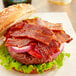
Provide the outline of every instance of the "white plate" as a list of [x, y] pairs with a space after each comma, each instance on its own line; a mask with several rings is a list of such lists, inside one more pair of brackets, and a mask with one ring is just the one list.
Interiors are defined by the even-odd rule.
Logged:
[[70, 58], [65, 60], [64, 62], [64, 66], [62, 67], [58, 70], [52, 71], [54, 72], [48, 72], [47, 74], [47, 72], [43, 74], [39, 75], [40, 74], [36, 75], [33, 75], [25, 74], [14, 71], [9, 71], [4, 68], [5, 67], [0, 66], [0, 76], [76, 76], [76, 45], [75, 47], [76, 42], [75, 38], [76, 38], [75, 36], [76, 34], [75, 34], [71, 23], [70, 22], [70, 21], [66, 13], [36, 13], [35, 16], [38, 16], [45, 20], [50, 21], [48, 22], [59, 23], [63, 23], [64, 26], [63, 26], [67, 33], [68, 33], [72, 36], [74, 40], [70, 43], [69, 44], [65, 44], [65, 50], [66, 52], [70, 52], [71, 53], [71, 57]]

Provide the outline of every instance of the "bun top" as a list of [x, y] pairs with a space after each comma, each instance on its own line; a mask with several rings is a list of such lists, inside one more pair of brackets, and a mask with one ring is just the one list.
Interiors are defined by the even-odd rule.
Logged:
[[0, 36], [2, 36], [8, 28], [12, 26], [13, 22], [14, 23], [22, 17], [26, 18], [25, 19], [29, 17], [34, 11], [35, 13], [35, 8], [31, 5], [30, 4], [26, 4], [22, 3], [23, 4], [18, 4], [7, 7], [9, 8], [4, 8], [0, 13]]

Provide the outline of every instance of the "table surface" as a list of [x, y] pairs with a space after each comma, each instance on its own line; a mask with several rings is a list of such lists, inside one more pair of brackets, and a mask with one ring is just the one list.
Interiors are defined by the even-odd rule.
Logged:
[[[56, 5], [48, 2], [48, 0], [32, 0], [32, 5], [36, 6], [34, 7], [37, 8], [37, 12], [67, 12], [68, 15], [72, 23], [73, 27], [76, 33], [76, 0], [73, 0], [71, 4], [65, 5]], [[0, 0], [0, 11], [3, 7], [2, 0]]]

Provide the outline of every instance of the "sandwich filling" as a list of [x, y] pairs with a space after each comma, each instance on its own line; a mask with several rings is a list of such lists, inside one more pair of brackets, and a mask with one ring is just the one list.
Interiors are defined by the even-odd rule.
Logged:
[[0, 64], [3, 66], [8, 70], [12, 70], [14, 68], [16, 70], [21, 72], [21, 71], [25, 73], [30, 73], [35, 69], [36, 69], [38, 73], [42, 74], [45, 70], [51, 69], [55, 64], [58, 69], [63, 66], [63, 61], [65, 56], [67, 56], [69, 59], [70, 55], [69, 53], [65, 53], [64, 51], [60, 54], [59, 54], [57, 58], [51, 62], [47, 63], [37, 64], [31, 64], [29, 65], [23, 64], [17, 61], [13, 58], [12, 58], [7, 49], [7, 47], [5, 47], [5, 42], [4, 44], [0, 46], [0, 60], [1, 60]]
[[[3, 43], [4, 48], [8, 48], [6, 49], [5, 49], [7, 53], [7, 54], [10, 58], [8, 59], [12, 59], [5, 65], [4, 61], [3, 64], [3, 65], [8, 68], [8, 65], [12, 66], [10, 65], [13, 63], [16, 65], [19, 64], [19, 66], [17, 68], [14, 66], [11, 67], [12, 69], [13, 67], [17, 70], [20, 71], [21, 67], [22, 69], [25, 73], [31, 72], [33, 68], [34, 69], [37, 69], [39, 73], [41, 70], [41, 73], [45, 70], [52, 68], [52, 66], [57, 65], [58, 67], [58, 68], [63, 65], [63, 59], [65, 55], [68, 56], [70, 55], [66, 53], [61, 52], [63, 51], [63, 46], [61, 45], [65, 42], [69, 43], [72, 39], [68, 34], [67, 35], [63, 29], [61, 24], [54, 24], [41, 20], [43, 19], [37, 18], [33, 18], [35, 19], [29, 19], [23, 20], [23, 21], [12, 26], [12, 27], [8, 29], [6, 35], [5, 33], [6, 40], [4, 44]], [[32, 69], [30, 71], [24, 70], [24, 68], [28, 68]], [[6, 52], [3, 57], [7, 59], [5, 60], [7, 61], [8, 57], [6, 57]], [[4, 52], [4, 50], [2, 47], [1, 50], [3, 49]], [[1, 58], [2, 60], [2, 55]], [[10, 63], [11, 63], [11, 64], [7, 64]], [[12, 61], [13, 59], [13, 62]]]

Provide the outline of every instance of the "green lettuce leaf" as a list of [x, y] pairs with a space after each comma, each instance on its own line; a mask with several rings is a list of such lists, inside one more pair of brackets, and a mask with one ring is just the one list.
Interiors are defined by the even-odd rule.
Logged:
[[13, 59], [8, 52], [6, 46], [5, 48], [5, 44], [4, 46], [5, 42], [3, 45], [0, 46], [0, 61], [1, 59], [0, 64], [6, 68], [8, 70], [12, 70], [13, 66], [17, 71], [19, 71], [23, 70], [24, 73], [29, 73], [33, 71], [31, 70], [37, 69], [37, 72], [42, 73], [43, 73], [44, 70], [47, 70], [51, 68], [55, 65], [56, 65], [58, 69], [62, 66], [63, 66], [63, 61], [65, 56], [70, 57], [70, 54], [68, 53], [63, 52], [56, 58], [58, 59], [56, 59], [52, 62], [40, 64], [34, 65], [30, 65], [26, 66], [28, 65], [23, 65], [23, 64]]

